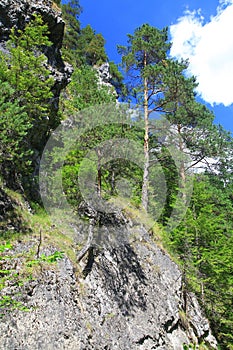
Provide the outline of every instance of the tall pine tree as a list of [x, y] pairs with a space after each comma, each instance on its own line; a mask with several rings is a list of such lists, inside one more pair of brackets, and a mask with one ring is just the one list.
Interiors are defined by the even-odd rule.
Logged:
[[148, 198], [149, 176], [149, 164], [150, 160], [149, 153], [149, 117], [152, 112], [159, 111], [162, 109], [160, 94], [161, 94], [161, 73], [160, 68], [163, 64], [170, 46], [168, 42], [168, 33], [167, 28], [160, 30], [145, 23], [143, 26], [135, 30], [134, 35], [128, 34], [128, 46], [118, 46], [118, 50], [122, 57], [122, 64], [130, 78], [129, 85], [129, 89], [131, 96], [135, 97], [138, 103], [143, 106], [144, 112], [145, 133], [144, 136], [144, 153], [145, 159], [143, 176], [142, 195], [142, 205], [146, 211], [148, 208]]
[[41, 149], [45, 142], [51, 129], [56, 127], [59, 121], [57, 116], [50, 114], [51, 108], [51, 99], [53, 95], [51, 89], [54, 84], [54, 80], [50, 75], [50, 71], [46, 68], [47, 58], [41, 51], [42, 46], [51, 46], [51, 43], [48, 38], [48, 28], [40, 16], [36, 15], [34, 19], [27, 25], [23, 31], [18, 31], [12, 30], [8, 44], [9, 55], [5, 55], [1, 54], [0, 59], [0, 77], [3, 81], [7, 81], [14, 90], [13, 99], [17, 99], [28, 115], [32, 124], [32, 128], [28, 140], [32, 148]]

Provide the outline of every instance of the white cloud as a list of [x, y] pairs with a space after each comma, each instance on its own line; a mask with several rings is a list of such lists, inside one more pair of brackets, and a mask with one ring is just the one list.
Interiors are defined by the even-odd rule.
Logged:
[[211, 17], [209, 22], [204, 22], [200, 9], [192, 12], [186, 10], [185, 15], [178, 19], [177, 23], [170, 27], [170, 31], [172, 39], [171, 56], [178, 58], [189, 59], [190, 64], [189, 71], [196, 76], [199, 84], [197, 91], [203, 99], [211, 104], [223, 104], [227, 107], [233, 103], [233, 0], [220, 0], [217, 10], [217, 15]]

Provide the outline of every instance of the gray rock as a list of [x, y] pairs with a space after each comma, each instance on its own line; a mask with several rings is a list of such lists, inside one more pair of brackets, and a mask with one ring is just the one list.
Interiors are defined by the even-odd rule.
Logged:
[[2, 233], [1, 232], [12, 231], [20, 231], [22, 232], [27, 229], [27, 223], [25, 226], [25, 223], [23, 219], [19, 214], [17, 209], [19, 208], [22, 210], [28, 211], [29, 207], [28, 203], [24, 200], [24, 201], [17, 200], [16, 198], [12, 198], [3, 185], [1, 183], [0, 187], [0, 234]]
[[109, 83], [109, 82], [111, 78], [111, 77], [109, 69], [109, 63], [107, 62], [105, 63], [104, 63], [99, 67], [97, 69], [99, 76], [100, 80], [104, 83]]
[[117, 98], [118, 97], [117, 94], [116, 90], [112, 84], [111, 83], [111, 79], [112, 77], [110, 73], [110, 67], [108, 62], [104, 62], [100, 67], [96, 67], [97, 72], [98, 76], [98, 82], [100, 87], [107, 87], [109, 91], [109, 93], [113, 95]]
[[[184, 307], [184, 299], [182, 291], [182, 277], [179, 268], [164, 251], [151, 241], [147, 234], [147, 240], [142, 240], [95, 252], [82, 260], [78, 272], [73, 263], [66, 257], [59, 261], [58, 265], [44, 268], [36, 280], [28, 282], [21, 288], [21, 301], [30, 308], [29, 312], [15, 310], [5, 315], [0, 324], [0, 350], [34, 350], [39, 349], [94, 350], [150, 350], [154, 349], [165, 350], [183, 350], [183, 344], [196, 343], [204, 339], [216, 349], [216, 340], [212, 335], [208, 321], [204, 316], [194, 295], [188, 294], [187, 303], [186, 322], [182, 321], [180, 312]], [[22, 243], [14, 248], [18, 252], [30, 248]], [[54, 248], [47, 247], [46, 254], [54, 253]], [[5, 288], [2, 292], [8, 294], [13, 286]]]

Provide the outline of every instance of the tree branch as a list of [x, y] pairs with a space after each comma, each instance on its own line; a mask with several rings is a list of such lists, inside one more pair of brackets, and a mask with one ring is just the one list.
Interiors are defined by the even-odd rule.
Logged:
[[95, 221], [94, 219], [90, 219], [89, 230], [88, 237], [87, 241], [85, 245], [78, 254], [77, 257], [77, 261], [79, 262], [85, 255], [90, 249], [92, 247], [93, 237], [93, 230]]

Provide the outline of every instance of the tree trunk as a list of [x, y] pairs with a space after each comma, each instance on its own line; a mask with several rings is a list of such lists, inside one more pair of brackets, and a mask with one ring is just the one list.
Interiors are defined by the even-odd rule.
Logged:
[[[142, 205], [143, 207], [147, 212], [148, 208], [148, 197], [149, 177], [149, 122], [148, 101], [148, 85], [147, 78], [144, 78], [144, 123], [145, 127], [144, 140], [144, 169], [143, 174], [142, 195]], [[145, 52], [144, 54], [144, 67], [146, 67], [147, 63], [147, 56]]]
[[91, 248], [93, 245], [93, 232], [95, 223], [94, 219], [90, 219], [89, 228], [88, 238], [87, 241], [85, 245], [78, 254], [77, 257], [77, 261], [79, 262], [86, 254]]
[[102, 178], [101, 163], [101, 153], [98, 149], [97, 153], [98, 159], [98, 163], [97, 178], [97, 193], [100, 198], [101, 196], [101, 192], [102, 182]]
[[[179, 174], [181, 182], [180, 181], [181, 186], [182, 196], [183, 202], [186, 203], [186, 195], [185, 191], [186, 185], [186, 178], [185, 167], [185, 163], [183, 159], [181, 159], [180, 164], [179, 170]], [[181, 125], [178, 125], [179, 143], [179, 150], [182, 157], [184, 153], [184, 144], [182, 140], [181, 131]]]

